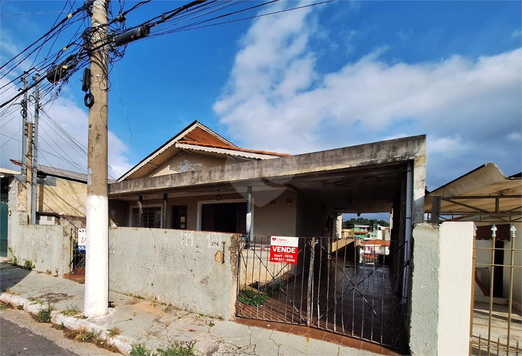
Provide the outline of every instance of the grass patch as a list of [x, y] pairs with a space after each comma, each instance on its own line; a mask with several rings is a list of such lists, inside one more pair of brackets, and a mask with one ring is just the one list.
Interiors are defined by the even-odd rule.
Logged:
[[11, 305], [2, 303], [0, 303], [0, 310], [10, 309], [12, 308]]
[[154, 356], [154, 354], [150, 351], [147, 349], [145, 345], [140, 343], [141, 344], [136, 344], [132, 345], [132, 347], [131, 351], [129, 355], [132, 356]]
[[112, 328], [108, 330], [108, 335], [109, 337], [113, 337], [121, 334], [121, 330], [119, 328], [115, 327]]
[[157, 356], [195, 356], [194, 349], [195, 341], [173, 341], [175, 342], [166, 349], [157, 349]]
[[267, 294], [249, 289], [244, 289], [239, 291], [237, 299], [240, 302], [246, 305], [257, 306], [261, 306], [270, 298]]
[[148, 350], [146, 346], [142, 343], [133, 345], [131, 351], [129, 355], [132, 356], [195, 356], [195, 351], [194, 349], [195, 341], [175, 341], [165, 349], [159, 348], [155, 352]]
[[65, 329], [65, 325], [64, 327], [63, 321], [60, 325], [55, 325], [55, 329], [60, 330], [61, 330]]
[[51, 313], [53, 309], [54, 309], [50, 303], [47, 303], [47, 307], [43, 308], [41, 308], [38, 312], [35, 317], [35, 320], [40, 323], [50, 323], [51, 321]]
[[66, 306], [66, 310], [61, 312], [63, 313], [62, 314], [66, 316], [72, 316], [76, 315], [80, 313], [79, 307], [78, 306], [74, 304], [71, 304]]
[[82, 328], [75, 330], [64, 328], [64, 333], [66, 337], [72, 340], [80, 342], [91, 343], [101, 348], [107, 349], [112, 352], [119, 352], [117, 348], [109, 344], [105, 338], [101, 336], [101, 332], [97, 331], [89, 330]]

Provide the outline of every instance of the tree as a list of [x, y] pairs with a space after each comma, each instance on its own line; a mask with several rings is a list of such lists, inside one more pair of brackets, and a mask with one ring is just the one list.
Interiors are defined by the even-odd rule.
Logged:
[[372, 226], [377, 224], [381, 226], [388, 227], [389, 223], [384, 220], [370, 219], [368, 219], [363, 217], [359, 217], [357, 218], [352, 218], [343, 222], [343, 228], [347, 229], [348, 228], [353, 228], [355, 224], [356, 225], [365, 225]]

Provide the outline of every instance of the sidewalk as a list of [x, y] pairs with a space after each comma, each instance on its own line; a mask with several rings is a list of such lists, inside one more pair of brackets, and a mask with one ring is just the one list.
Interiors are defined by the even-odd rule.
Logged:
[[[197, 355], [374, 355], [374, 352], [344, 346], [340, 344], [314, 339], [319, 333], [309, 337], [296, 335], [254, 326], [256, 323], [243, 320], [233, 321], [226, 321], [187, 312], [168, 305], [147, 301], [141, 298], [110, 292], [109, 299], [114, 305], [106, 316], [86, 319], [82, 318], [84, 285], [73, 281], [12, 266], [4, 260], [0, 260], [0, 301], [17, 307], [22, 305], [24, 310], [34, 314], [51, 304], [54, 309], [51, 321], [58, 325], [63, 324], [66, 328], [77, 330], [81, 328], [101, 332], [103, 336], [123, 354], [128, 355], [134, 345], [142, 343], [150, 350], [161, 348], [166, 349], [176, 341], [195, 341], [194, 348]], [[382, 347], [366, 344], [364, 348], [382, 352]], [[76, 317], [62, 315], [67, 310], [78, 310]], [[109, 329], [117, 328], [120, 332], [118, 336], [109, 337]], [[350, 345], [361, 345], [360, 341], [350, 339]]]

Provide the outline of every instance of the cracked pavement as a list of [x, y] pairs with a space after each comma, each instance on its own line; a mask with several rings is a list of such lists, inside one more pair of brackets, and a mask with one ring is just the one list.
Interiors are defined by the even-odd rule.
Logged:
[[[68, 328], [83, 328], [101, 331], [123, 354], [128, 354], [134, 344], [141, 343], [151, 350], [167, 347], [175, 342], [195, 342], [194, 348], [197, 355], [250, 355], [254, 356], [273, 355], [375, 355], [374, 353], [297, 335], [236, 323], [182, 310], [173, 306], [146, 300], [142, 298], [113, 292], [109, 292], [109, 300], [113, 301], [114, 305], [106, 316], [84, 319], [81, 315], [83, 308], [84, 285], [61, 278], [13, 267], [6, 263], [0, 263], [0, 301], [17, 306], [22, 305], [24, 310], [36, 314], [41, 307], [50, 303], [54, 309], [52, 321], [57, 324], [63, 323]], [[78, 309], [78, 315], [63, 315], [64, 310]], [[119, 329], [119, 335], [109, 338], [109, 329]]]

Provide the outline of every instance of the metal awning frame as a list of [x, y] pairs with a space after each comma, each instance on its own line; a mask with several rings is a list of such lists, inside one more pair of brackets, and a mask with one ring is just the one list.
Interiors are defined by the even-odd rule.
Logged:
[[[430, 221], [437, 224], [441, 221], [457, 221], [471, 217], [478, 218], [482, 222], [522, 222], [522, 217], [521, 211], [522, 209], [522, 204], [514, 208], [504, 211], [500, 211], [500, 206], [501, 200], [512, 199], [518, 199], [522, 201], [522, 195], [499, 195], [491, 196], [458, 196], [452, 197], [432, 196], [432, 207], [430, 215]], [[487, 199], [495, 199], [495, 210], [491, 211], [484, 209], [459, 201], [460, 200], [466, 200], [481, 201]], [[442, 208], [442, 203], [443, 201], [464, 207], [470, 210], [465, 212], [459, 211], [444, 211]]]

